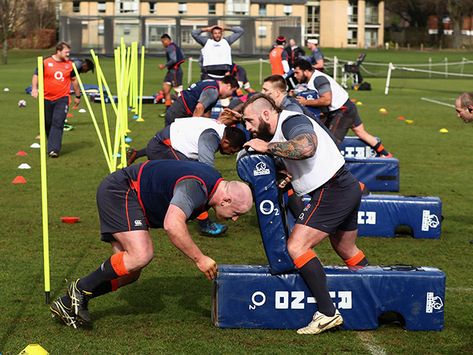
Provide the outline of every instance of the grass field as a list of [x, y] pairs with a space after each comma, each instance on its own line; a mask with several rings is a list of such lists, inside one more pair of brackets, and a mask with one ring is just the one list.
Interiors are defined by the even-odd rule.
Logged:
[[[39, 343], [52, 354], [152, 354], [165, 353], [240, 354], [247, 353], [290, 354], [388, 353], [397, 354], [456, 354], [473, 352], [473, 274], [470, 268], [473, 246], [469, 241], [473, 239], [473, 196], [470, 179], [473, 162], [473, 130], [457, 118], [453, 109], [420, 101], [425, 97], [451, 103], [459, 92], [473, 90], [471, 79], [434, 79], [394, 78], [389, 96], [384, 95], [384, 78], [367, 78], [374, 88], [371, 92], [350, 91], [351, 97], [363, 102], [358, 108], [368, 130], [383, 139], [385, 145], [401, 162], [401, 194], [438, 196], [442, 198], [444, 219], [441, 240], [420, 240], [405, 236], [391, 239], [379, 238], [361, 238], [358, 243], [373, 264], [409, 264], [438, 267], [446, 273], [445, 329], [440, 332], [408, 332], [396, 326], [388, 326], [367, 332], [339, 331], [316, 336], [299, 336], [293, 331], [245, 330], [220, 330], [210, 323], [210, 284], [183, 255], [171, 245], [162, 231], [153, 231], [156, 258], [144, 271], [139, 282], [91, 302], [94, 329], [90, 331], [70, 329], [52, 321], [44, 301], [39, 150], [29, 148], [38, 133], [37, 102], [25, 95], [39, 52], [10, 51], [10, 65], [0, 65], [0, 106], [3, 112], [0, 147], [4, 154], [4, 167], [0, 172], [3, 231], [0, 240], [0, 354], [17, 354], [30, 343]], [[65, 133], [61, 158], [47, 160], [48, 168], [51, 271], [51, 296], [56, 297], [64, 293], [66, 282], [90, 272], [109, 256], [109, 247], [100, 241], [95, 201], [95, 189], [108, 170], [89, 115], [75, 112], [70, 122], [76, 129]], [[265, 259], [255, 215], [253, 211], [231, 226], [226, 238], [214, 239], [198, 236], [196, 224], [189, 225], [197, 244], [220, 264], [265, 264]], [[439, 61], [446, 57], [451, 61], [473, 57], [473, 53], [433, 52], [400, 52], [368, 51], [371, 61], [403, 63], [426, 63], [429, 56]], [[129, 122], [134, 147], [142, 147], [163, 124], [163, 105], [144, 105], [144, 123]], [[157, 70], [158, 58], [146, 61], [145, 96], [154, 93], [160, 84], [164, 72]], [[316, 249], [325, 265], [336, 265], [341, 263], [327, 242]], [[234, 157], [219, 157], [217, 165], [226, 178], [236, 178]], [[358, 51], [325, 50], [325, 55], [356, 59]], [[102, 63], [110, 84], [114, 87], [113, 62], [105, 58]], [[60, 216], [79, 216], [82, 222], [72, 225], [60, 223]], [[250, 79], [257, 88], [258, 66], [248, 66]], [[25, 185], [10, 184], [16, 175], [23, 175], [29, 182]], [[95, 77], [90, 73], [83, 76], [84, 83], [95, 83]], [[24, 162], [31, 164], [32, 170], [18, 170], [17, 166]], [[27, 107], [20, 109], [16, 105], [19, 99], [27, 100]], [[415, 122], [410, 125], [396, 118], [401, 115]], [[18, 150], [26, 150], [28, 157], [14, 156]], [[378, 114], [380, 106], [389, 110], [387, 115]], [[449, 134], [438, 133], [440, 128], [448, 128]], [[94, 105], [94, 110], [97, 115], [101, 107]]]

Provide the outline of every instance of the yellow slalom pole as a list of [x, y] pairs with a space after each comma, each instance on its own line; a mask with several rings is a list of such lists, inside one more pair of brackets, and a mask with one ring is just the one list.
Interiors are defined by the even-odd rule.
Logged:
[[139, 98], [138, 97], [138, 82], [139, 84], [138, 78], [139, 80], [138, 73], [138, 44], [139, 43], [135, 42], [133, 43], [134, 47], [134, 55], [133, 64], [134, 62], [133, 71], [133, 90], [134, 94], [133, 101], [133, 112], [138, 115], [138, 102]]
[[112, 172], [111, 162], [109, 161], [109, 157], [107, 151], [107, 149], [103, 140], [101, 132], [96, 120], [95, 116], [90, 103], [88, 96], [85, 94], [86, 92], [83, 86], [83, 84], [80, 78], [80, 76], [74, 63], [72, 63], [73, 68], [80, 87], [81, 91], [84, 95], [83, 95], [85, 99], [87, 107], [89, 111], [98, 137], [110, 172]]
[[117, 96], [119, 95], [120, 87], [120, 83], [121, 83], [120, 79], [121, 67], [121, 49], [122, 48], [118, 47], [114, 50], [114, 56], [115, 62], [114, 60], [115, 66], [116, 84], [117, 92]]
[[138, 110], [138, 119], [142, 121], [143, 121], [142, 114], [143, 97], [144, 79], [144, 72], [145, 52], [145, 46], [141, 46], [141, 52], [140, 73], [140, 89], [139, 93]]
[[39, 115], [40, 141], [40, 151], [41, 173], [41, 184], [42, 206], [42, 220], [43, 242], [43, 252], [44, 282], [45, 300], [46, 304], [50, 304], [50, 272], [49, 249], [48, 211], [47, 180], [46, 153], [47, 146], [46, 139], [44, 100], [44, 96], [43, 57], [37, 57], [38, 79], [38, 93]]
[[132, 112], [135, 112], [135, 108], [134, 103], [135, 99], [134, 86], [135, 88], [134, 84], [135, 58], [135, 52], [136, 42], [132, 42], [131, 47], [130, 67], [130, 71], [129, 73], [130, 77], [129, 102], [129, 106], [132, 110]]
[[124, 82], [122, 88], [122, 96], [123, 103], [122, 110], [123, 108], [121, 137], [120, 141], [121, 145], [121, 166], [122, 168], [126, 167], [126, 145], [125, 138], [127, 133], [128, 127], [128, 94], [130, 91], [130, 79], [131, 57], [131, 48], [129, 47], [127, 48], [126, 59], [124, 65], [123, 64], [124, 76], [123, 74]]
[[[100, 76], [102, 83], [103, 83], [108, 96], [110, 98], [110, 102], [114, 111], [116, 115], [117, 113], [117, 107], [114, 101], [113, 96], [111, 92], [108, 84], [101, 68], [101, 66], [98, 57], [95, 55], [92, 56], [94, 61], [96, 70], [98, 75], [100, 74]], [[91, 54], [92, 52], [94, 50], [91, 50]]]
[[113, 171], [115, 171], [117, 166], [117, 161], [120, 139], [121, 122], [121, 118], [122, 113], [121, 110], [120, 99], [122, 83], [121, 75], [122, 71], [122, 60], [121, 62], [122, 55], [121, 46], [116, 48], [114, 52], [115, 66], [115, 70], [117, 93], [117, 102], [116, 121], [114, 138], [113, 159]]
[[[97, 80], [99, 89], [101, 104], [104, 127], [107, 145], [107, 150], [109, 158], [109, 161], [111, 161], [112, 149], [111, 145], [111, 141], [108, 122], [107, 111], [107, 110], [104, 98], [103, 87], [103, 82], [102, 82], [98, 66], [96, 66], [97, 74]], [[92, 57], [95, 63], [99, 62], [98, 61], [98, 56], [97, 58], [92, 48], [91, 53]]]

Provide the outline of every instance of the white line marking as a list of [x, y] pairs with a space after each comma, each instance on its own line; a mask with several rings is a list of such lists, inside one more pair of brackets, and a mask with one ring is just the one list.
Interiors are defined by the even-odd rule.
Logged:
[[453, 108], [455, 108], [455, 105], [447, 103], [440, 101], [427, 98], [423, 97], [422, 96], [421, 100], [437, 104]]
[[385, 349], [381, 346], [377, 344], [376, 343], [374, 338], [371, 332], [365, 331], [363, 332], [357, 332], [358, 336], [367, 350], [373, 355], [385, 355], [387, 354]]

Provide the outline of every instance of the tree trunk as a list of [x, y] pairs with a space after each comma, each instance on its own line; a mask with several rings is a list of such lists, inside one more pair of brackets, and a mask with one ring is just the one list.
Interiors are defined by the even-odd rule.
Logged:
[[462, 17], [461, 17], [454, 19], [453, 28], [453, 47], [454, 49], [458, 49], [461, 47], [462, 43], [461, 25]]
[[3, 64], [7, 64], [8, 62], [8, 41], [6, 37], [6, 35], [3, 42], [2, 59]]

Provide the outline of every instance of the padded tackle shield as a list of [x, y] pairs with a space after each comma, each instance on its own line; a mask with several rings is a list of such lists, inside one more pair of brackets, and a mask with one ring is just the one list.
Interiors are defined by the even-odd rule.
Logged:
[[400, 176], [399, 169], [399, 160], [395, 158], [387, 158], [378, 157], [374, 158], [345, 158], [346, 166], [349, 171], [360, 181], [363, 182], [370, 191], [385, 191], [398, 192], [400, 187], [399, 176]]
[[399, 196], [393, 195], [377, 195], [373, 194], [362, 198], [358, 214], [358, 235], [363, 236], [374, 236], [395, 237], [396, 228], [402, 225], [406, 225], [410, 227], [414, 238], [420, 238], [439, 239], [441, 234], [442, 208], [440, 197]]
[[363, 141], [357, 137], [351, 136], [345, 136], [345, 137], [341, 144], [339, 148], [342, 155], [346, 158], [372, 158], [377, 156], [377, 153], [367, 144]]
[[[376, 329], [379, 324], [379, 317], [387, 312], [396, 312], [403, 316], [406, 330], [442, 330], [444, 321], [445, 283], [445, 273], [435, 268], [425, 267], [387, 266], [389, 267], [370, 266], [355, 270], [344, 267], [325, 267], [331, 297], [344, 319], [343, 329], [355, 330]], [[296, 272], [279, 275], [271, 275], [269, 268], [265, 266], [237, 265], [219, 265], [218, 275], [213, 285], [212, 302], [212, 320], [215, 325], [222, 328], [255, 328], [278, 329], [295, 329], [308, 325], [316, 309], [316, 304], [301, 276]]]
[[250, 184], [253, 192], [260, 231], [265, 251], [270, 267], [271, 273], [277, 274], [289, 271], [294, 269], [294, 264], [287, 250], [285, 213], [279, 202], [279, 193], [276, 181], [276, 168], [274, 160], [271, 156], [259, 154], [253, 154], [247, 153], [238, 158], [237, 163], [237, 171], [241, 179]]
[[[307, 90], [309, 91], [304, 91], [296, 95], [303, 97], [308, 100], [314, 100], [318, 98], [319, 97], [317, 91], [313, 90]], [[320, 108], [313, 106], [306, 106], [306, 108], [310, 111], [318, 118], [320, 117]]]

